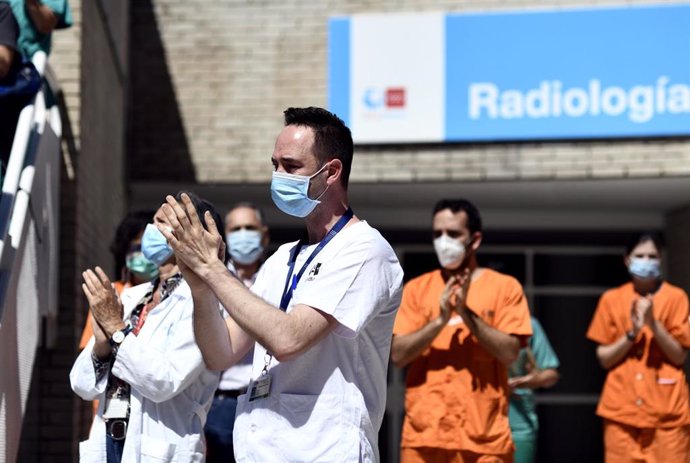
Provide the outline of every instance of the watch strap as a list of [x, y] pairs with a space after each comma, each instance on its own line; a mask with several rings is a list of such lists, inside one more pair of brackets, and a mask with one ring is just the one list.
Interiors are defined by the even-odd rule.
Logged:
[[[120, 342], [123, 342], [125, 337], [134, 329], [129, 325], [122, 329], [117, 331], [109, 338], [109, 342], [111, 346], [112, 347], [119, 346]], [[123, 341], [117, 342], [114, 339], [115, 334], [119, 332], [123, 333]]]

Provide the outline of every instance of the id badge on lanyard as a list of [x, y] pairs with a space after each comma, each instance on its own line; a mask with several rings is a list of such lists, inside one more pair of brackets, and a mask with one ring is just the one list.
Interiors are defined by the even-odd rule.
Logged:
[[[324, 238], [319, 243], [303, 265], [297, 274], [293, 275], [294, 268], [297, 256], [303, 244], [301, 239], [291, 251], [289, 265], [289, 269], [280, 305], [281, 310], [286, 311], [292, 296], [292, 294], [305, 270], [314, 258], [343, 227], [347, 224], [354, 214], [350, 207], [345, 213], [328, 232]], [[266, 397], [270, 395], [271, 380], [271, 376], [268, 370], [273, 357], [271, 353], [267, 351], [264, 357], [264, 367], [259, 378], [253, 381], [249, 390], [249, 402]]]
[[271, 376], [268, 372], [268, 368], [272, 359], [272, 354], [266, 352], [264, 356], [264, 367], [259, 378], [252, 382], [249, 392], [249, 402], [266, 397], [270, 394]]

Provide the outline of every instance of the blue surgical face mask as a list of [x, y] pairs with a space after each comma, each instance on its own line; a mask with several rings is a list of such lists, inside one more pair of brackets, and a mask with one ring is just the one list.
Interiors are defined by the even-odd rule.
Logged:
[[274, 202], [279, 209], [287, 214], [298, 217], [305, 217], [309, 215], [320, 202], [319, 198], [327, 191], [328, 187], [315, 199], [309, 198], [308, 191], [311, 179], [323, 171], [328, 164], [325, 165], [311, 176], [305, 176], [274, 171], [272, 176], [271, 189], [271, 195]]
[[158, 268], [155, 263], [148, 260], [141, 251], [129, 253], [126, 257], [126, 267], [130, 272], [141, 280], [150, 281], [157, 277], [159, 273]]
[[145, 257], [159, 267], [169, 260], [169, 259], [173, 254], [173, 250], [168, 244], [166, 239], [154, 224], [147, 224], [141, 242], [141, 248]]
[[240, 229], [226, 234], [226, 239], [232, 260], [240, 264], [247, 265], [255, 263], [260, 257], [264, 250], [261, 243], [262, 233], [256, 230]]
[[633, 276], [642, 279], [657, 279], [661, 276], [660, 259], [633, 258], [630, 261], [628, 268], [629, 273]]

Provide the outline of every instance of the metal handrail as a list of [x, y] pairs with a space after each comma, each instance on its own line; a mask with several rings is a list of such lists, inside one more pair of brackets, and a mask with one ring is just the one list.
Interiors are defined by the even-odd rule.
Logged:
[[[11, 219], [14, 213], [15, 204], [20, 186], [20, 180], [26, 161], [27, 154], [36, 135], [43, 133], [46, 117], [45, 97], [43, 91], [41, 89], [28, 105], [21, 110], [18, 120], [6, 172], [2, 185], [2, 193], [0, 199], [0, 269], [6, 269], [11, 265], [11, 261], [8, 257], [5, 247], [9, 235]], [[44, 74], [48, 58], [44, 52], [38, 51], [32, 56], [32, 62], [42, 77]]]

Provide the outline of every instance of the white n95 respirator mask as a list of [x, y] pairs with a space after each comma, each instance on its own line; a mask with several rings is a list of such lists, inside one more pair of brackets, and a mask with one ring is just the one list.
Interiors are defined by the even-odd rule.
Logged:
[[456, 239], [450, 238], [448, 235], [444, 234], [433, 241], [434, 248], [441, 266], [448, 270], [454, 270], [460, 267], [466, 255], [466, 249], [465, 245]]

